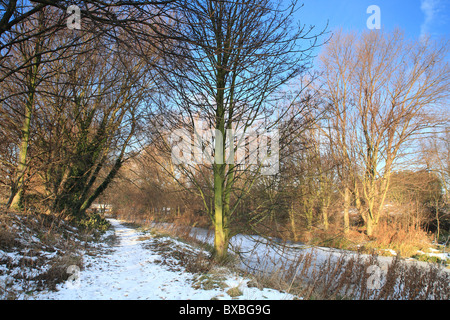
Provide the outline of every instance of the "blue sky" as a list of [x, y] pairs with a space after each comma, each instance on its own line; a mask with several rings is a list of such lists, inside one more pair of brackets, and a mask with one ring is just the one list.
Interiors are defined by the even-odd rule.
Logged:
[[331, 30], [337, 27], [361, 31], [367, 29], [366, 22], [371, 15], [365, 12], [370, 5], [376, 5], [380, 7], [381, 17], [381, 28], [388, 31], [392, 30], [396, 27], [399, 27], [405, 31], [408, 36], [416, 38], [420, 37], [424, 33], [428, 33], [433, 37], [450, 36], [450, 0], [298, 0], [305, 5], [298, 13], [298, 18], [302, 24], [311, 25], [316, 25], [319, 29], [324, 27], [329, 19], [329, 29]]

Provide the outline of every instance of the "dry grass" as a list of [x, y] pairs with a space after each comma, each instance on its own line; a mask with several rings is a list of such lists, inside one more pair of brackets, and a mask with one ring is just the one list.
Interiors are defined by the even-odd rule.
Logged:
[[0, 215], [0, 265], [4, 266], [0, 271], [0, 275], [4, 279], [0, 283], [0, 299], [26, 299], [27, 295], [40, 290], [55, 289], [56, 285], [66, 280], [70, 275], [67, 271], [68, 266], [75, 265], [81, 268], [83, 264], [81, 251], [90, 250], [92, 240], [96, 237], [95, 233], [83, 228], [78, 228], [69, 221], [62, 218], [44, 214], [27, 212], [20, 213], [2, 211]]
[[398, 222], [381, 222], [376, 229], [375, 240], [366, 246], [367, 249], [373, 249], [380, 248], [393, 250], [403, 257], [410, 257], [416, 254], [418, 250], [424, 250], [432, 246], [431, 239], [428, 234], [416, 225], [408, 225]]
[[278, 264], [276, 269], [267, 269], [252, 273], [255, 277], [258, 286], [268, 287], [287, 292], [304, 299], [337, 300], [347, 299], [362, 300], [450, 300], [450, 272], [446, 271], [436, 264], [428, 264], [424, 265], [408, 262], [395, 257], [388, 264], [375, 255], [351, 254], [343, 254], [339, 256], [330, 256], [323, 261], [315, 251], [309, 251], [299, 254], [295, 260], [282, 264]]
[[161, 236], [152, 238], [146, 241], [145, 246], [160, 255], [161, 259], [156, 262], [169, 266], [171, 270], [178, 271], [184, 270], [190, 273], [207, 273], [213, 268], [214, 264], [208, 253], [202, 250], [192, 250], [188, 247], [182, 247], [178, 245], [171, 239], [161, 235]]
[[[245, 277], [252, 279], [248, 284], [260, 288], [266, 287], [286, 292], [305, 299], [338, 300], [343, 299], [366, 300], [419, 300], [423, 299], [442, 300], [450, 300], [450, 273], [437, 264], [415, 263], [401, 259], [400, 255], [407, 256], [430, 243], [427, 234], [415, 228], [405, 229], [399, 224], [383, 224], [379, 224], [377, 238], [371, 240], [362, 232], [354, 230], [345, 238], [337, 228], [335, 233], [317, 231], [311, 239], [318, 245], [356, 250], [358, 245], [363, 244], [359, 251], [343, 251], [338, 254], [330, 254], [326, 258], [315, 249], [302, 250], [293, 260], [272, 261], [272, 256], [259, 256], [252, 267], [248, 266], [245, 272]], [[217, 285], [214, 279], [204, 276], [219, 266], [212, 258], [210, 254], [194, 254], [184, 250], [175, 250], [169, 242], [160, 246], [167, 258], [160, 263], [172, 263], [176, 261], [190, 272], [200, 274], [198, 285]], [[151, 224], [153, 228], [158, 225], [156, 233], [160, 236], [168, 235], [189, 243], [200, 245], [204, 249], [211, 250], [192, 235], [191, 228], [173, 225]], [[379, 257], [376, 253], [387, 248], [397, 251], [401, 254], [393, 258]], [[239, 262], [234, 255], [228, 267], [234, 266], [234, 271], [243, 272]], [[282, 252], [289, 249], [284, 244], [277, 243], [278, 251]], [[373, 254], [362, 254], [363, 250]]]
[[302, 238], [303, 242], [310, 245], [356, 251], [369, 254], [375, 253], [379, 255], [385, 255], [392, 256], [392, 250], [397, 255], [404, 257], [412, 257], [416, 255], [418, 250], [426, 251], [426, 249], [433, 247], [431, 236], [424, 231], [416, 224], [407, 224], [397, 221], [391, 221], [389, 222], [383, 221], [378, 224], [375, 234], [370, 238], [361, 230], [354, 228], [350, 229], [349, 234], [345, 235], [340, 228], [331, 228], [327, 231], [318, 229], [308, 233], [310, 237]]
[[68, 271], [69, 266], [76, 266], [80, 268], [80, 271], [83, 267], [83, 261], [82, 256], [74, 252], [72, 253], [67, 253], [51, 262], [48, 270], [34, 278], [33, 280], [41, 280], [43, 285], [41, 289], [45, 289], [56, 290], [56, 285], [63, 282], [67, 280], [71, 274]]

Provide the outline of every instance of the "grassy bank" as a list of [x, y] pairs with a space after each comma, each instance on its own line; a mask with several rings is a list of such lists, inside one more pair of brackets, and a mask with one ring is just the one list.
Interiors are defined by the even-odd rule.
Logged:
[[106, 220], [94, 216], [76, 221], [35, 212], [11, 212], [1, 211], [0, 216], [0, 299], [23, 299], [37, 291], [48, 289], [54, 289], [57, 284], [67, 280], [75, 271], [83, 269], [83, 255], [93, 253], [99, 249], [99, 241], [103, 236], [109, 225]]

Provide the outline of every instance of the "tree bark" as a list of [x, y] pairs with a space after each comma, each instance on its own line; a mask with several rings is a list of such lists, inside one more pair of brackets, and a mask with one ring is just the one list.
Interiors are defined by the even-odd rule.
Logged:
[[[13, 194], [15, 192], [9, 207], [15, 210], [19, 210], [22, 208], [24, 191], [25, 176], [27, 168], [27, 159], [30, 139], [31, 123], [33, 112], [36, 88], [37, 86], [37, 76], [41, 59], [38, 54], [35, 59], [35, 64], [30, 67], [30, 78], [28, 88], [28, 94], [25, 108], [24, 119], [21, 132], [22, 132], [21, 141], [18, 159], [16, 184], [15, 185], [15, 190], [11, 190]], [[39, 53], [39, 44], [37, 44], [35, 51]]]
[[349, 234], [350, 229], [349, 216], [350, 198], [350, 191], [348, 187], [345, 187], [344, 194], [344, 234], [347, 235]]

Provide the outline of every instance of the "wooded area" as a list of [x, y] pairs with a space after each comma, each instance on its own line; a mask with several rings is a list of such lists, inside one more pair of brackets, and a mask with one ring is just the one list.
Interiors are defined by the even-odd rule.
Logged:
[[[95, 203], [111, 204], [115, 213], [123, 217], [173, 222], [214, 228], [214, 255], [220, 260], [226, 257], [230, 238], [239, 233], [252, 233], [294, 241], [346, 248], [369, 242], [373, 247], [390, 248], [408, 256], [423, 243], [448, 242], [450, 234], [450, 73], [448, 40], [410, 39], [401, 31], [369, 30], [360, 33], [342, 30], [324, 30], [300, 24], [293, 18], [303, 11], [298, 1], [247, 0], [205, 0], [91, 1], [9, 1], [0, 3], [0, 170], [1, 204], [5, 209], [33, 211], [77, 219], [93, 216], [91, 205]], [[81, 13], [80, 28], [69, 28], [74, 13], [66, 8], [76, 5]]]

